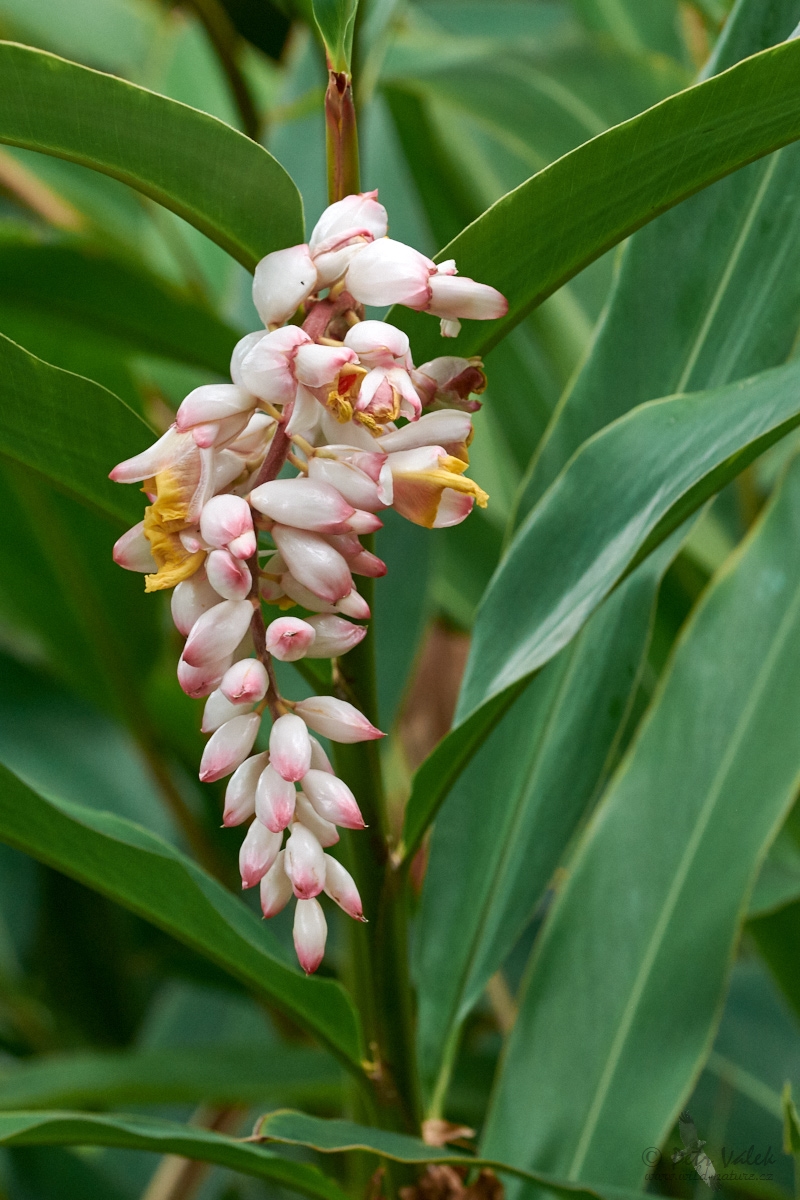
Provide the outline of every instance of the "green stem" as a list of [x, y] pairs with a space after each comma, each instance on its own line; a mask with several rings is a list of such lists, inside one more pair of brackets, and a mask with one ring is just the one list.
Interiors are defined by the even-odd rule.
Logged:
[[[349, 865], [358, 885], [369, 924], [352, 928], [353, 988], [361, 1013], [372, 1064], [380, 1124], [416, 1132], [419, 1128], [420, 1102], [414, 1050], [413, 1011], [408, 973], [407, 892], [404, 873], [392, 869], [389, 856], [389, 833], [378, 742], [335, 746], [336, 770], [357, 796], [368, 830], [348, 835], [346, 843]], [[337, 681], [339, 694], [354, 703], [376, 725], [378, 719], [375, 683], [374, 632], [372, 628], [369, 635], [341, 661]], [[372, 581], [364, 581], [361, 590], [372, 607]]]
[[360, 191], [358, 141], [355, 108], [353, 98], [351, 77], [344, 73], [331, 70], [325, 98], [326, 132], [329, 201], [332, 203]]
[[[371, 1063], [370, 1076], [374, 1085], [376, 1122], [383, 1127], [418, 1132], [421, 1112], [414, 1046], [412, 997], [408, 974], [407, 893], [405, 873], [393, 870], [389, 855], [389, 830], [378, 742], [335, 746], [336, 770], [355, 793], [369, 829], [347, 835], [343, 841], [349, 867], [358, 885], [368, 923], [353, 926], [351, 933], [351, 987], [362, 1017]], [[332, 203], [360, 190], [357, 128], [351, 77], [331, 70], [325, 102], [327, 133], [329, 199]], [[358, 707], [374, 725], [378, 725], [374, 617], [368, 636], [342, 659], [334, 676], [335, 692]], [[372, 579], [364, 579], [359, 588], [372, 609], [374, 588]], [[364, 537], [365, 548], [371, 549], [373, 539]]]

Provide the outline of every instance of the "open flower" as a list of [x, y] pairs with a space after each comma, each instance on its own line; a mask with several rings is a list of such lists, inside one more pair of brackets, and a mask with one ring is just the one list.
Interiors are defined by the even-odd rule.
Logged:
[[481, 507], [487, 507], [488, 495], [475, 482], [463, 475], [467, 465], [460, 459], [447, 454], [442, 446], [429, 446], [392, 453], [388, 457], [394, 483], [393, 507], [413, 523], [430, 528], [443, 528], [458, 524], [468, 516], [475, 502]]
[[366, 376], [362, 379], [353, 414], [355, 420], [376, 431], [378, 426], [396, 420], [399, 415], [415, 421], [421, 413], [421, 403], [409, 373], [412, 365], [407, 334], [382, 321], [363, 321], [354, 326], [345, 336], [345, 345], [356, 352], [360, 365], [368, 368]]

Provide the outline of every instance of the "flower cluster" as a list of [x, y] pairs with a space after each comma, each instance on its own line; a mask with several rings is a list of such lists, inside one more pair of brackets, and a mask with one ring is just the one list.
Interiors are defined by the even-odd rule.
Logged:
[[[337, 827], [365, 828], [356, 798], [333, 769], [315, 733], [333, 742], [354, 743], [384, 736], [352, 703], [334, 694], [295, 702], [279, 695], [272, 659], [338, 658], [363, 640], [370, 612], [352, 577], [380, 577], [386, 565], [359, 540], [381, 528], [380, 512], [391, 506], [409, 520], [428, 527], [454, 526], [489, 498], [466, 474], [472, 417], [486, 381], [479, 358], [441, 357], [415, 368], [406, 335], [386, 322], [364, 319], [363, 305], [399, 303], [440, 316], [445, 337], [457, 334], [460, 318], [493, 318], [505, 313], [506, 301], [495, 289], [457, 276], [453, 261], [439, 265], [387, 236], [387, 215], [374, 193], [348, 196], [326, 209], [307, 244], [269, 254], [257, 267], [252, 290], [265, 329], [244, 336], [232, 352], [231, 383], [197, 387], [181, 403], [175, 422], [152, 447], [110, 472], [116, 482], [141, 483], [149, 501], [143, 521], [118, 539], [113, 556], [122, 567], [145, 573], [147, 592], [171, 588], [174, 624], [186, 640], [178, 666], [179, 685], [191, 697], [207, 697], [201, 730], [210, 735], [200, 766], [201, 782], [229, 777], [222, 820], [228, 827], [250, 822], [239, 856], [243, 887], [259, 885], [263, 914], [270, 918], [295, 897], [294, 939], [299, 961], [307, 973], [316, 970], [324, 954], [327, 921], [317, 898], [323, 891], [351, 916], [364, 920], [356, 883], [337, 859], [323, 852], [338, 841]], [[268, 750], [252, 754], [265, 710], [272, 718]], [[262, 602], [283, 611], [298, 606], [302, 615], [280, 615], [265, 626]]]

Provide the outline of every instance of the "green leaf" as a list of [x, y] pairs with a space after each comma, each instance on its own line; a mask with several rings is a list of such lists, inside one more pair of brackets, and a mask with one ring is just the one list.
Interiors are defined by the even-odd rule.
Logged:
[[41, 1145], [109, 1146], [177, 1155], [195, 1160], [217, 1164], [242, 1173], [264, 1179], [317, 1200], [345, 1200], [347, 1193], [315, 1167], [285, 1159], [262, 1147], [198, 1127], [148, 1117], [128, 1115], [111, 1116], [64, 1112], [20, 1113], [0, 1114], [0, 1145], [7, 1147]]
[[4, 305], [44, 322], [63, 318], [90, 330], [95, 338], [109, 335], [125, 351], [161, 356], [197, 366], [228, 376], [230, 354], [240, 335], [204, 306], [134, 263], [113, 257], [93, 245], [60, 244], [0, 240], [0, 313]]
[[587, 28], [610, 36], [623, 47], [639, 53], [648, 50], [673, 56], [681, 61], [686, 60], [686, 49], [679, 36], [679, 18], [678, 7], [674, 0], [651, 0], [643, 5], [637, 0], [615, 0], [610, 4], [603, 0], [572, 0], [573, 6]]
[[39, 1057], [0, 1069], [0, 1110], [75, 1107], [91, 1108], [151, 1104], [259, 1104], [272, 1097], [302, 1102], [337, 1101], [342, 1093], [343, 1074], [332, 1058], [311, 1049], [278, 1044], [260, 1045], [254, 1042], [248, 1045], [220, 1045], [207, 1048], [189, 1047], [163, 1047], [125, 1052], [80, 1052]]
[[129, 407], [99, 384], [47, 364], [0, 334], [0, 391], [4, 416], [0, 426], [0, 456], [29, 469], [118, 521], [131, 525], [141, 519], [142, 501], [136, 490], [112, 483], [107, 475], [116, 463], [145, 449], [155, 439], [151, 429]]
[[530, 1183], [544, 1184], [555, 1193], [563, 1197], [582, 1195], [596, 1198], [634, 1196], [637, 1192], [624, 1192], [617, 1188], [593, 1185], [579, 1186], [494, 1160], [457, 1152], [446, 1147], [440, 1148], [430, 1146], [418, 1138], [357, 1124], [348, 1120], [318, 1118], [290, 1110], [278, 1110], [263, 1117], [257, 1125], [255, 1132], [264, 1139], [308, 1147], [324, 1153], [335, 1153], [356, 1150], [363, 1150], [394, 1161], [409, 1163], [444, 1163], [474, 1167], [488, 1167]]
[[[415, 933], [415, 977], [418, 999], [418, 1062], [431, 1099], [430, 1113], [441, 1113], [463, 1022], [527, 925], [580, 821], [596, 799], [614, 762], [614, 749], [630, 711], [651, 630], [654, 600], [661, 577], [686, 533], [681, 531], [643, 564], [606, 602], [573, 642], [534, 677], [463, 773], [436, 820]], [[486, 818], [486, 796], [492, 796], [492, 820]]]
[[302, 204], [296, 187], [282, 167], [266, 150], [215, 118], [137, 86], [34, 49], [0, 42], [0, 141], [70, 160], [119, 179], [180, 215], [252, 271], [262, 255], [303, 240]]
[[793, 1100], [791, 1082], [787, 1080], [784, 1086], [781, 1101], [784, 1123], [784, 1135], [783, 1144], [784, 1152], [788, 1154], [800, 1155], [800, 1116]]
[[331, 69], [340, 72], [349, 72], [352, 54], [354, 29], [358, 4], [358, 0], [312, 0], [314, 18], [325, 46]]
[[[439, 260], [455, 258], [461, 273], [497, 287], [509, 300], [508, 316], [490, 324], [469, 321], [447, 352], [466, 355], [486, 352], [538, 304], [604, 252], [661, 213], [727, 174], [800, 137], [800, 43], [792, 41], [757, 54], [714, 78], [671, 97], [642, 114], [595, 137], [539, 173], [501, 199], [438, 254]], [[426, 314], [392, 311], [392, 320], [410, 334], [416, 361], [424, 361], [440, 351], [437, 323]]]
[[[489, 586], [476, 622], [471, 652], [456, 716], [459, 721], [486, 701], [514, 685], [548, 661], [576, 634], [596, 607], [628, 571], [706, 500], [737, 474], [760, 453], [800, 423], [799, 368], [794, 363], [721, 388], [642, 404], [585, 443], [523, 524]], [[499, 646], [497, 630], [504, 631]]]
[[627, 1187], [638, 1186], [646, 1170], [639, 1147], [662, 1144], [709, 1049], [739, 925], [757, 870], [796, 792], [800, 776], [800, 752], [793, 736], [800, 714], [800, 462], [796, 459], [777, 496], [744, 544], [704, 594], [680, 640], [648, 714], [583, 837], [531, 961], [516, 1022], [506, 1048], [484, 1135], [483, 1152], [574, 1179], [599, 1177]]
[[479, 707], [476, 712], [460, 723], [440, 742], [415, 773], [411, 793], [406, 807], [402, 839], [396, 850], [397, 861], [409, 861], [417, 850], [432, 819], [466, 764], [523, 689], [525, 680]]
[[36, 793], [4, 768], [0, 768], [0, 838], [123, 905], [217, 963], [311, 1032], [361, 1079], [362, 1056], [358, 1018], [346, 991], [335, 981], [302, 976], [288, 959], [285, 951], [263, 923], [202, 869], [152, 833], [124, 819]]
[[[639, 231], [625, 248], [611, 301], [586, 362], [564, 396], [532, 463], [518, 502], [517, 522], [522, 521], [582, 441], [635, 405], [674, 392], [698, 390], [748, 376], [786, 359], [794, 343], [800, 299], [800, 148], [792, 146], [717, 183]], [[788, 35], [800, 18], [798, 0], [782, 0], [767, 7], [759, 3], [738, 5], [709, 69], [714, 71], [731, 64], [731, 56], [748, 54]]]

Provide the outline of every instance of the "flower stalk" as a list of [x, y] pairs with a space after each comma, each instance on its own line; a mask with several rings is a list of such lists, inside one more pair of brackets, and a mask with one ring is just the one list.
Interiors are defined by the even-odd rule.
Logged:
[[[205, 698], [201, 729], [209, 736], [198, 771], [202, 783], [228, 778], [223, 817], [226, 827], [247, 826], [238, 858], [243, 888], [258, 887], [265, 919], [294, 901], [294, 942], [299, 964], [310, 975], [325, 955], [327, 928], [323, 894], [352, 919], [351, 986], [365, 1029], [374, 1121], [386, 1128], [417, 1132], [421, 1118], [408, 968], [405, 874], [392, 869], [380, 760], [373, 638], [363, 623], [371, 618], [373, 581], [387, 572], [371, 541], [387, 507], [430, 529], [458, 524], [489, 497], [466, 473], [474, 399], [485, 383], [480, 361], [445, 356], [415, 367], [407, 335], [393, 325], [365, 319], [364, 304], [402, 303], [440, 317], [442, 336], [455, 336], [460, 318], [484, 319], [503, 314], [506, 301], [493, 288], [458, 276], [454, 262], [438, 264], [388, 236], [388, 217], [375, 192], [358, 193], [358, 146], [350, 78], [332, 71], [327, 101], [331, 202], [304, 244], [270, 253], [256, 266], [252, 297], [265, 328], [243, 336], [231, 355], [231, 383], [200, 386], [183, 399], [173, 425], [149, 450], [116, 466], [110, 476], [118, 482], [141, 483], [150, 502], [141, 521], [118, 540], [113, 553], [119, 565], [145, 574], [146, 591], [172, 589], [172, 618], [185, 639], [177, 679], [188, 696]], [[272, 659], [298, 663], [304, 658], [332, 659], [333, 692], [296, 701], [280, 693]], [[279, 610], [267, 624], [263, 604]], [[319, 737], [332, 745], [334, 768]]]

